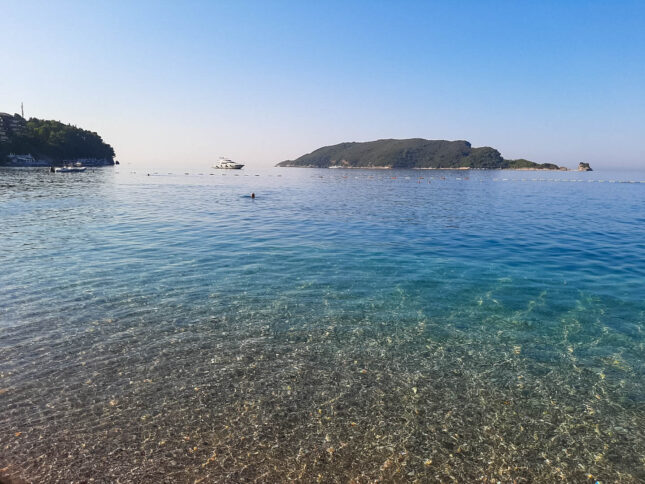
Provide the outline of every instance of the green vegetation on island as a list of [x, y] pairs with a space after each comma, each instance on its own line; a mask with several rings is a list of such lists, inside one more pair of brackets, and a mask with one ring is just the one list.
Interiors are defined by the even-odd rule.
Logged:
[[0, 113], [0, 164], [24, 165], [50, 163], [55, 164], [73, 160], [90, 160], [95, 164], [113, 164], [115, 153], [112, 147], [103, 141], [97, 133], [57, 121], [32, 118], [26, 120], [17, 114], [13, 116], [5, 113]]
[[333, 167], [356, 168], [406, 168], [429, 169], [548, 169], [555, 170], [562, 169], [553, 163], [538, 164], [525, 159], [511, 160], [504, 159], [496, 149], [489, 147], [473, 148], [468, 141], [429, 140], [416, 138], [402, 140], [388, 139], [366, 142], [349, 142], [323, 147], [296, 159], [281, 162], [276, 166], [289, 167], [307, 167], [328, 168]]

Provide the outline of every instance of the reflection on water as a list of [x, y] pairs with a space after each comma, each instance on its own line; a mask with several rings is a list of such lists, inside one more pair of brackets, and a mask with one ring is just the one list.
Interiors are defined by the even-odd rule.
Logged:
[[[109, 482], [280, 481], [290, 479], [306, 482], [437, 481], [552, 482], [557, 481], [641, 482], [645, 477], [645, 381], [644, 376], [645, 184], [607, 182], [638, 180], [625, 174], [533, 172], [445, 172], [277, 169], [259, 173], [145, 176], [107, 168], [63, 178], [35, 170], [0, 170], [0, 407], [0, 468], [4, 474], [38, 482], [95, 480]], [[256, 192], [256, 201], [242, 196]]]

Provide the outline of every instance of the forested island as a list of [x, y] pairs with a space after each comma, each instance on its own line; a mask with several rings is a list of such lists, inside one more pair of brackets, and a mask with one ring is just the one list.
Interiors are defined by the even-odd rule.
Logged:
[[0, 165], [11, 166], [40, 166], [57, 165], [69, 162], [81, 161], [87, 165], [113, 165], [115, 153], [112, 147], [103, 141], [97, 133], [57, 121], [32, 118], [26, 120], [18, 114], [12, 115], [0, 112]]
[[554, 164], [548, 163], [539, 164], [525, 159], [508, 160], [503, 158], [498, 150], [490, 147], [481, 147], [473, 148], [468, 141], [429, 140], [418, 138], [401, 140], [393, 139], [386, 139], [368, 142], [347, 142], [320, 148], [296, 159], [281, 162], [276, 166], [287, 167], [347, 168], [402, 168], [425, 169], [528, 169], [567, 170]]

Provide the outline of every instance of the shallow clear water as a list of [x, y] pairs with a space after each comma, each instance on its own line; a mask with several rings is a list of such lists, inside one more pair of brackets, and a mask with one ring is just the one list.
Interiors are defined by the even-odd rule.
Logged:
[[450, 481], [551, 482], [555, 480], [640, 482], [645, 478], [645, 172], [399, 171], [280, 169], [234, 173], [136, 174], [123, 166], [65, 175], [36, 170], [0, 169], [0, 474], [34, 481], [159, 482], [299, 480], [303, 482]]

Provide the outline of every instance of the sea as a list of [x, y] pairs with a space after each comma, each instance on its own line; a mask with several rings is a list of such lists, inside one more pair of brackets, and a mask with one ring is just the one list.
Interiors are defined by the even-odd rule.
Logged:
[[89, 169], [84, 173], [52, 174], [41, 168], [0, 170], [0, 481], [27, 482], [175, 483], [220, 482], [504, 482], [645, 482], [645, 172], [369, 170], [283, 168], [148, 172], [124, 165]]

